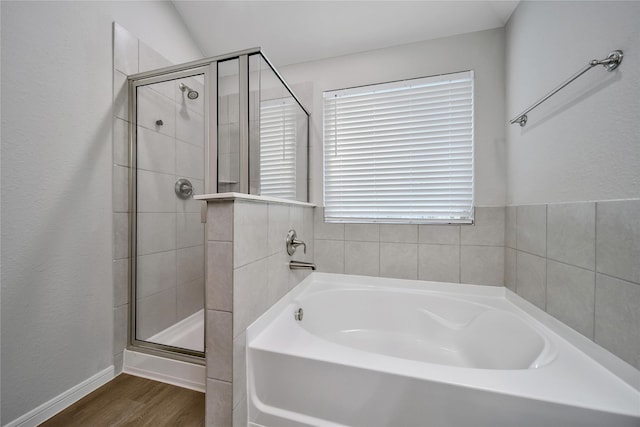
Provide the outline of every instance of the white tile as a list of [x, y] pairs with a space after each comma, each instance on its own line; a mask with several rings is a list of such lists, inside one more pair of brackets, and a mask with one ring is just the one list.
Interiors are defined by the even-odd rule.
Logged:
[[137, 255], [143, 255], [176, 249], [176, 214], [172, 213], [139, 213], [137, 216]]
[[315, 262], [318, 271], [333, 273], [344, 273], [345, 269], [345, 242], [341, 240], [323, 240], [315, 238], [314, 242]]
[[207, 377], [225, 381], [232, 381], [233, 375], [233, 323], [233, 314], [225, 311], [207, 310], [206, 323], [206, 329]]
[[146, 86], [158, 93], [168, 98], [175, 103], [176, 98], [175, 97], [175, 90], [178, 84], [175, 80], [163, 81], [165, 82], [154, 83]]
[[204, 178], [204, 148], [195, 146], [184, 142], [176, 141], [175, 148], [176, 146], [176, 174], [182, 176], [203, 180]]
[[461, 246], [461, 282], [474, 284], [500, 286], [504, 286], [504, 248], [491, 246]]
[[248, 418], [247, 401], [246, 397], [240, 401], [233, 409], [233, 426], [244, 426], [248, 425]]
[[517, 294], [544, 310], [546, 309], [546, 290], [547, 286], [546, 279], [546, 259], [538, 256], [519, 251], [517, 251], [516, 258], [516, 286]]
[[267, 258], [267, 301], [269, 306], [273, 304], [286, 294], [290, 290], [289, 275], [292, 270], [289, 269], [289, 261], [290, 259], [286, 252], [282, 251], [272, 255]]
[[597, 202], [597, 271], [615, 277], [640, 284], [640, 200], [629, 200], [631, 201], [607, 202]]
[[505, 214], [505, 246], [515, 249], [516, 247], [516, 234], [517, 206], [507, 206]]
[[550, 260], [547, 260], [547, 284], [546, 311], [550, 314], [590, 339], [593, 339], [594, 318], [595, 272]]
[[115, 165], [113, 167], [113, 212], [128, 212], [128, 201], [129, 195], [128, 189], [129, 175], [129, 168]]
[[178, 285], [177, 290], [177, 320], [179, 321], [188, 317], [204, 308], [205, 295], [205, 291], [204, 287], [205, 283], [204, 277]]
[[640, 320], [640, 285], [620, 280], [597, 273], [596, 282], [595, 311], [595, 342], [607, 349], [636, 368], [640, 370]]
[[345, 236], [345, 224], [325, 223], [324, 220], [324, 209], [320, 207], [315, 208], [314, 221], [314, 233], [316, 239], [335, 240], [344, 240]]
[[344, 273], [349, 274], [371, 276], [378, 276], [380, 273], [380, 244], [375, 242], [344, 241]]
[[128, 257], [129, 251], [129, 215], [126, 213], [113, 213], [113, 259], [123, 259]]
[[113, 125], [113, 163], [122, 166], [129, 166], [129, 143], [128, 134], [129, 136], [128, 122], [119, 118], [114, 118]]
[[129, 303], [129, 296], [128, 277], [129, 259], [121, 259], [119, 260], [114, 260], [112, 266], [113, 274], [114, 296], [114, 308]]
[[516, 250], [509, 247], [505, 247], [505, 286], [511, 290], [511, 291], [516, 292], [517, 268], [517, 261]]
[[345, 224], [345, 241], [361, 241], [378, 242], [380, 234], [380, 226], [377, 224]]
[[246, 388], [246, 333], [242, 333], [233, 339], [233, 406], [235, 407], [239, 404], [241, 400], [246, 398], [247, 391]]
[[218, 103], [217, 107], [218, 113], [218, 121], [219, 125], [229, 125], [228, 102], [228, 96], [218, 96]]
[[176, 323], [176, 288], [170, 288], [170, 289], [157, 293], [137, 301], [137, 307], [136, 338], [142, 340], [146, 340], [157, 333]]
[[144, 170], [137, 170], [137, 208], [138, 212], [175, 212], [176, 206], [175, 184], [176, 178], [172, 175], [163, 174]]
[[229, 123], [239, 123], [239, 94], [233, 94], [228, 96], [228, 107]]
[[233, 202], [214, 202], [208, 204], [207, 209], [208, 240], [221, 241], [232, 241], [233, 237]]
[[174, 139], [161, 133], [137, 126], [137, 164], [139, 169], [168, 174], [175, 174], [176, 170], [176, 151]]
[[200, 213], [177, 213], [177, 247], [182, 248], [194, 246], [202, 246], [205, 241], [205, 228], [203, 223], [201, 223], [201, 217]]
[[233, 309], [232, 301], [233, 297], [233, 267], [232, 252], [233, 250], [231, 242], [224, 242], [210, 241], [208, 243], [207, 264], [206, 305], [208, 309], [212, 309], [230, 311]]
[[114, 68], [125, 74], [134, 74], [138, 72], [138, 39], [132, 35], [125, 29], [116, 23], [114, 23]]
[[205, 135], [205, 130], [204, 128], [205, 124], [203, 116], [188, 109], [184, 109], [179, 106], [176, 115], [176, 138], [184, 142], [186, 142], [199, 147], [204, 147]]
[[380, 243], [380, 276], [385, 277], [405, 279], [418, 279], [418, 244], [396, 243]]
[[466, 245], [476, 245], [503, 246], [505, 239], [505, 207], [476, 207], [474, 215], [474, 224], [461, 226], [461, 244]]
[[225, 125], [219, 124], [218, 127], [218, 139], [217, 143], [218, 147], [218, 153], [219, 155], [223, 154], [227, 154], [231, 153], [230, 139], [229, 132], [229, 125]]
[[156, 51], [141, 41], [139, 44], [139, 72], [149, 71], [152, 70], [169, 66], [173, 64]]
[[460, 245], [446, 245], [436, 244], [434, 245], [418, 244], [418, 279], [423, 280], [460, 283]]
[[206, 419], [207, 427], [226, 427], [232, 425], [232, 403], [233, 397], [232, 384], [229, 382], [220, 381], [208, 378], [206, 389]]
[[518, 251], [523, 251], [543, 257], [546, 256], [546, 238], [547, 234], [546, 227], [546, 217], [547, 205], [527, 205], [527, 206], [517, 206], [516, 233], [516, 243]]
[[404, 224], [380, 224], [380, 242], [409, 243], [418, 243], [418, 225]]
[[177, 250], [177, 283], [180, 285], [197, 279], [204, 278], [205, 271], [204, 270], [204, 246], [193, 246], [195, 247], [182, 248]]
[[140, 256], [138, 255], [136, 273], [137, 277], [136, 290], [136, 299], [144, 298], [156, 293], [167, 289], [176, 287], [176, 250], [161, 252]]
[[238, 267], [265, 257], [267, 256], [268, 212], [267, 204], [263, 203], [254, 203], [236, 202], [234, 205], [234, 267]]
[[460, 243], [460, 225], [419, 225], [418, 230], [419, 234], [419, 238], [418, 242], [422, 244], [453, 244], [455, 245]]
[[267, 268], [267, 259], [265, 258], [234, 269], [233, 319], [234, 337], [241, 333], [268, 308], [267, 299], [268, 295], [267, 280], [268, 269]]
[[[286, 248], [286, 238], [289, 228], [289, 206], [280, 204], [270, 203], [268, 205], [268, 254], [272, 255], [278, 252], [283, 252]], [[303, 230], [296, 230], [297, 232], [301, 232]], [[298, 238], [302, 238], [299, 235]]]
[[595, 270], [595, 220], [596, 210], [594, 201], [589, 203], [549, 204], [547, 210], [547, 258], [559, 261], [591, 270]]
[[[175, 208], [176, 212], [181, 213], [200, 213], [203, 205], [206, 205], [206, 202], [199, 200], [195, 200], [192, 198], [184, 200], [179, 198], [175, 195], [175, 181], [174, 184], [171, 188], [172, 188], [173, 195], [175, 202]], [[191, 178], [186, 178], [191, 182], [193, 190], [193, 195], [199, 195], [204, 194], [204, 181], [202, 180]], [[178, 175], [173, 179], [177, 180], [185, 177]]]
[[[179, 110], [184, 109], [188, 109], [201, 115], [204, 114], [204, 86], [202, 76], [198, 76], [199, 78], [195, 77], [191, 77], [180, 79], [175, 81], [175, 97]], [[195, 99], [188, 98], [188, 88], [183, 91], [180, 88], [180, 83], [184, 84], [189, 88], [199, 93], [199, 96]]]
[[118, 353], [122, 351], [126, 348], [128, 340], [128, 317], [129, 305], [122, 305], [122, 306], [115, 308], [113, 312], [114, 316], [114, 328], [113, 345], [114, 353]]
[[113, 76], [113, 115], [118, 118], [128, 121], [128, 91], [127, 76], [119, 71], [114, 71]]
[[[174, 101], [148, 87], [139, 86], [137, 89], [137, 124], [146, 128], [166, 135], [175, 138], [176, 122], [175, 105]], [[158, 124], [160, 120], [163, 124]]]

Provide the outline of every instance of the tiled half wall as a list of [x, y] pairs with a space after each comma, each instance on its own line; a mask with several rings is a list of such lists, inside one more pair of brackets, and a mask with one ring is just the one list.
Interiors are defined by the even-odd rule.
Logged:
[[[311, 270], [290, 270], [288, 264], [290, 259], [313, 261], [313, 207], [308, 205], [242, 200], [209, 201], [207, 220], [208, 225], [206, 298], [207, 404], [206, 408], [207, 426], [245, 426], [247, 413], [245, 355], [246, 328], [264, 312], [309, 274]], [[307, 254], [300, 246], [292, 258], [286, 252], [285, 239], [289, 229], [296, 229], [299, 238], [307, 243]]]
[[515, 206], [506, 207], [505, 283], [508, 288], [640, 370], [640, 200], [614, 201]]

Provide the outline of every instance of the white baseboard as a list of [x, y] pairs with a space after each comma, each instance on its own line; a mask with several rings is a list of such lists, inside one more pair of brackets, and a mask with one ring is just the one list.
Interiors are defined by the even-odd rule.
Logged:
[[73, 404], [82, 398], [108, 382], [114, 378], [114, 365], [107, 368], [64, 392], [34, 409], [5, 425], [5, 427], [33, 427], [37, 426]]
[[206, 374], [206, 366], [171, 359], [125, 349], [124, 356], [123, 372], [129, 374], [201, 392], [205, 392]]

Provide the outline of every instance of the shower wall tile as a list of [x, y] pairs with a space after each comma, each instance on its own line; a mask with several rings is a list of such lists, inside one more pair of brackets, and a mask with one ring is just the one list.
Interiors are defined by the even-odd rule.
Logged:
[[267, 256], [267, 234], [268, 206], [264, 203], [236, 202], [234, 208], [234, 267], [239, 267]]
[[596, 278], [595, 317], [595, 342], [602, 346], [638, 369], [640, 369], [640, 318], [640, 285], [597, 273]]
[[597, 271], [624, 280], [640, 283], [640, 200], [628, 200], [630, 201], [597, 202]]
[[241, 400], [246, 399], [246, 334], [244, 331], [233, 340], [233, 404], [234, 408], [239, 404]]
[[378, 242], [380, 234], [380, 226], [377, 224], [345, 224], [345, 241], [361, 241]]
[[463, 283], [498, 286], [504, 286], [504, 248], [501, 246], [460, 246], [460, 281]]
[[206, 389], [206, 411], [207, 427], [226, 427], [232, 425], [232, 404], [233, 396], [232, 383], [208, 378]]
[[324, 222], [324, 209], [321, 207], [316, 207], [314, 214], [314, 233], [315, 239], [338, 240], [345, 240], [345, 224], [327, 223]]
[[505, 286], [512, 291], [516, 293], [517, 273], [516, 261], [517, 255], [517, 251], [514, 249], [509, 247], [505, 247]]
[[315, 241], [315, 261], [317, 270], [323, 272], [338, 273], [342, 274], [345, 270], [345, 242], [342, 240], [324, 240], [316, 238]]
[[[267, 303], [268, 294], [265, 279], [268, 271], [267, 262], [267, 257], [234, 269], [233, 288], [233, 319], [234, 337], [241, 333], [268, 308]], [[234, 246], [238, 243], [234, 239]]]
[[113, 259], [117, 260], [127, 258], [129, 255], [129, 239], [128, 235], [129, 231], [128, 220], [128, 213], [113, 213]]
[[418, 280], [424, 280], [460, 283], [460, 246], [456, 245], [442, 245], [438, 244], [434, 245], [422, 244], [418, 244]]
[[176, 250], [170, 250], [169, 251], [150, 254], [142, 256], [138, 256], [137, 263], [137, 282], [136, 291], [138, 299], [143, 298], [176, 286]]
[[122, 166], [129, 166], [129, 155], [128, 122], [118, 118], [114, 118], [113, 123], [113, 163]]
[[[268, 206], [268, 227], [267, 231], [268, 245], [268, 254], [272, 255], [282, 251], [285, 247], [285, 241], [290, 225], [290, 220], [289, 216], [290, 210], [288, 205], [270, 203]], [[298, 234], [298, 239], [304, 239], [303, 235]], [[300, 233], [304, 230], [296, 229], [296, 233]], [[294, 229], [296, 227], [290, 227]]]
[[143, 72], [172, 65], [172, 63], [161, 55], [156, 51], [144, 43], [139, 41], [139, 72]]
[[113, 260], [112, 268], [113, 274], [114, 298], [114, 307], [118, 307], [128, 303], [129, 301], [128, 275], [129, 259], [120, 259], [118, 260]]
[[138, 39], [133, 36], [125, 29], [116, 23], [114, 23], [113, 32], [114, 30], [114, 55], [113, 60], [115, 69], [127, 75], [138, 73]]
[[419, 237], [418, 242], [422, 244], [439, 244], [460, 245], [460, 225], [418, 225], [418, 233]]
[[403, 243], [418, 243], [418, 225], [404, 224], [400, 225], [392, 224], [380, 224], [380, 242]]
[[167, 174], [176, 174], [176, 145], [174, 139], [161, 133], [147, 129], [141, 126], [137, 126], [137, 165], [139, 169]]
[[234, 220], [233, 216], [234, 202], [216, 202], [214, 203], [209, 203], [207, 207], [207, 216], [208, 240], [217, 241], [224, 241], [231, 242], [233, 238], [233, 230]]
[[143, 255], [160, 252], [174, 250], [176, 246], [176, 215], [172, 213], [139, 213], [137, 224], [137, 251], [138, 255]]
[[204, 276], [204, 246], [193, 246], [195, 247], [182, 248], [177, 250], [177, 284], [179, 285], [198, 279], [202, 279]]
[[595, 268], [596, 206], [594, 202], [587, 203], [553, 204], [548, 205], [547, 216], [547, 258], [559, 261], [591, 270]]
[[[524, 252], [518, 251], [517, 254], [516, 267], [517, 283], [516, 288], [519, 295], [543, 310], [546, 310], [546, 287], [547, 289], [546, 267], [547, 259]], [[518, 212], [518, 218], [521, 216]]]
[[179, 107], [176, 116], [176, 138], [181, 141], [191, 144], [204, 149], [205, 134], [204, 129], [205, 123], [202, 115], [192, 111], [187, 108]]
[[594, 319], [595, 279], [595, 272], [554, 261], [547, 260], [547, 291], [546, 306], [547, 312], [588, 338], [593, 339]]
[[[175, 211], [178, 213], [196, 213], [200, 214], [202, 208], [205, 204], [205, 202], [198, 200], [190, 199], [184, 200], [179, 198], [175, 196], [175, 182], [171, 186], [171, 191], [173, 195], [175, 202]], [[200, 194], [204, 194], [204, 181], [192, 178], [188, 180], [191, 182], [193, 190], [193, 194], [197, 195]], [[176, 181], [181, 178], [185, 177], [178, 175], [173, 178]]]
[[137, 170], [137, 208], [138, 212], [156, 212], [175, 213], [176, 209], [176, 197], [174, 189], [175, 185], [175, 176], [143, 170]]
[[515, 206], [507, 206], [505, 210], [505, 246], [514, 249], [516, 248], [516, 231], [517, 209]]
[[460, 231], [461, 244], [466, 245], [470, 245], [503, 246], [505, 241], [505, 207], [475, 207], [474, 224], [461, 226]]
[[269, 306], [273, 304], [290, 290], [289, 281], [289, 275], [291, 271], [288, 265], [290, 258], [286, 252], [281, 250], [277, 253], [272, 255], [267, 258], [268, 271], [267, 272], [267, 302]]
[[207, 332], [206, 348], [207, 362], [207, 377], [230, 382], [233, 378], [233, 336], [232, 338], [233, 314], [225, 311], [207, 310], [206, 322]]
[[113, 212], [129, 212], [128, 199], [129, 194], [128, 192], [129, 168], [115, 165], [113, 167], [113, 208]]
[[201, 246], [204, 244], [205, 236], [205, 225], [201, 221], [201, 213], [177, 213], [177, 248], [184, 248], [194, 246]]
[[[207, 266], [206, 305], [208, 309], [232, 311], [233, 307], [233, 242], [228, 242], [208, 241]], [[209, 204], [210, 208], [216, 204]]]
[[[145, 86], [146, 87], [138, 87], [137, 106], [137, 121], [138, 125], [171, 137], [175, 137], [176, 123], [175, 108], [175, 104], [173, 100]], [[162, 121], [162, 125], [157, 124], [158, 119]]]
[[412, 279], [414, 280], [418, 278], [418, 244], [394, 243], [380, 243], [380, 277], [385, 277], [405, 279]]
[[516, 237], [517, 250], [523, 251], [540, 256], [546, 256], [546, 221], [547, 205], [527, 205], [527, 206], [517, 206]]
[[233, 418], [232, 422], [233, 422], [232, 426], [244, 426], [248, 425], [248, 416], [247, 401], [246, 397], [240, 401], [233, 409]]
[[144, 340], [148, 339], [157, 333], [176, 323], [176, 287], [168, 289], [137, 301], [137, 338]]
[[[204, 115], [204, 77], [201, 75], [197, 76], [185, 78], [178, 80], [174, 86], [174, 96], [178, 104], [179, 111], [180, 110], [187, 108], [201, 115]], [[186, 92], [183, 92], [179, 87], [179, 83], [183, 83], [190, 88], [198, 92], [201, 95], [195, 99], [189, 99]]]
[[190, 178], [201, 179], [204, 175], [204, 149], [184, 142], [176, 141], [175, 145], [176, 149], [176, 161], [175, 159], [176, 174]]
[[166, 81], [164, 82], [154, 83], [146, 87], [169, 99], [173, 102], [176, 100], [175, 95], [175, 89], [178, 85], [178, 81]]
[[114, 70], [113, 75], [113, 116], [121, 119], [127, 121], [129, 120], [128, 115], [128, 93], [127, 76], [119, 71]]
[[195, 280], [180, 284], [177, 287], [177, 320], [179, 321], [184, 319], [203, 309], [204, 308], [205, 294], [205, 277], [201, 277]]
[[380, 244], [375, 242], [344, 241], [344, 274], [350, 274], [372, 276], [378, 276], [380, 273]]
[[113, 312], [114, 316], [113, 344], [114, 348], [114, 352], [121, 352], [125, 349], [127, 345], [128, 329], [128, 317], [129, 305], [122, 305], [122, 306], [115, 308]]
[[239, 123], [239, 94], [233, 94], [228, 96], [228, 117], [229, 123]]

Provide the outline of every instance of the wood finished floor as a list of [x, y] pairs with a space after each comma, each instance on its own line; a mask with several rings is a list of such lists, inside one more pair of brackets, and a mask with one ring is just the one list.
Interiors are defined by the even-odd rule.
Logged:
[[205, 395], [202, 393], [146, 379], [125, 374], [121, 374], [113, 380], [88, 395], [41, 425], [45, 427], [67, 427], [136, 426], [205, 426]]

